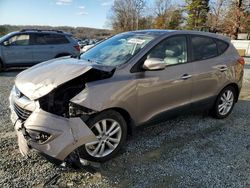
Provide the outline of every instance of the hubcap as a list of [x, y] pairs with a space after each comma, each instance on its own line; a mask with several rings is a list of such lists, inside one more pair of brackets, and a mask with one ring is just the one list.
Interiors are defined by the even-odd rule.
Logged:
[[234, 95], [232, 91], [230, 90], [226, 90], [222, 95], [220, 99], [220, 101], [218, 107], [218, 111], [220, 115], [226, 115], [231, 109], [233, 105], [234, 101]]
[[113, 152], [120, 142], [121, 138], [122, 132], [120, 124], [116, 121], [112, 119], [104, 119], [100, 121], [94, 124], [94, 125], [91, 129], [94, 133], [96, 135], [97, 141], [92, 142], [85, 144], [86, 152], [87, 150], [88, 154], [94, 157], [104, 157], [108, 155]]

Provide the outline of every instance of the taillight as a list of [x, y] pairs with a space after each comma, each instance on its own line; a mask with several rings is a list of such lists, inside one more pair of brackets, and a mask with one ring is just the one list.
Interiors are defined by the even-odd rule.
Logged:
[[74, 46], [75, 49], [80, 52], [80, 47], [81, 46], [78, 45]]
[[245, 65], [245, 61], [243, 57], [241, 57], [237, 60], [238, 62], [239, 63], [244, 66]]

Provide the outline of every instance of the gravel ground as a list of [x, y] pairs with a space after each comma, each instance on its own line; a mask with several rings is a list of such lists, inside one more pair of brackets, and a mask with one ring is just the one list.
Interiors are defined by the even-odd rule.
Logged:
[[8, 97], [15, 76], [18, 72], [13, 71], [0, 74], [0, 151], [1, 155], [0, 162], [0, 183], [1, 187], [43, 187], [44, 183], [55, 175], [58, 175], [58, 179], [53, 187], [165, 187], [250, 187], [250, 96], [250, 60], [248, 65], [246, 66], [244, 80], [244, 84], [240, 99], [232, 113], [226, 120], [216, 120], [208, 116], [201, 113], [191, 114], [187, 114], [160, 124], [142, 129], [133, 136], [129, 137], [125, 147], [116, 158], [99, 166], [97, 173], [91, 174], [83, 170], [76, 170], [68, 168], [56, 167], [33, 152], [30, 159], [23, 158], [19, 152], [12, 124], [9, 119], [8, 102]]

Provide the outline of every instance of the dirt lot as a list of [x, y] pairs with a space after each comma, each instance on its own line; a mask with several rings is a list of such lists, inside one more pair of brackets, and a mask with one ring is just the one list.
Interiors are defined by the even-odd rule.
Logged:
[[0, 183], [1, 187], [42, 187], [46, 181], [55, 175], [59, 178], [53, 187], [165, 187], [250, 187], [250, 58], [249, 63], [246, 67], [245, 71], [244, 84], [240, 99], [231, 115], [226, 120], [216, 120], [208, 116], [201, 113], [191, 114], [187, 114], [172, 120], [138, 131], [133, 137], [129, 137], [126, 145], [120, 155], [110, 161], [100, 165], [98, 172], [93, 175], [87, 172], [65, 168], [56, 167], [33, 152], [30, 159], [24, 159], [18, 151], [16, 140], [12, 124], [9, 119], [8, 100], [8, 95], [13, 84], [14, 78], [18, 72], [12, 71], [10, 72], [0, 73], [0, 149], [1, 156], [0, 161]]

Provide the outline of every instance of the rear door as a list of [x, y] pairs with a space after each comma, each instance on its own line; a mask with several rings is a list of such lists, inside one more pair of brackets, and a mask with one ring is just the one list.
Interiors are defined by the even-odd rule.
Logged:
[[54, 38], [51, 37], [51, 34], [45, 33], [35, 33], [31, 34], [31, 40], [33, 51], [34, 62], [38, 63], [41, 62], [51, 59], [55, 57], [55, 49], [54, 44], [50, 41]]
[[223, 87], [223, 85], [226, 81], [226, 75], [227, 67], [224, 56], [219, 56], [220, 53], [217, 47], [217, 39], [210, 37], [198, 35], [190, 35], [190, 39], [192, 55], [192, 62], [194, 69], [193, 77], [193, 81], [192, 98], [193, 106], [198, 105], [213, 105], [212, 103], [218, 93], [218, 90]]
[[28, 34], [18, 34], [13, 36], [8, 39], [9, 45], [5, 46], [3, 46], [3, 53], [5, 61], [5, 63], [8, 65], [6, 66], [11, 65], [18, 64], [23, 65], [32, 63], [34, 61], [33, 58], [32, 47], [30, 44], [30, 35]]
[[47, 36], [47, 41], [51, 46], [52, 49], [53, 47], [53, 56], [56, 57], [60, 56], [71, 55], [71, 53], [73, 48], [74, 47], [68, 44], [70, 43], [69, 41], [66, 37], [65, 35], [59, 34], [51, 34]]
[[156, 117], [166, 111], [179, 108], [189, 107], [191, 98], [192, 78], [193, 67], [188, 63], [187, 52], [187, 39], [185, 35], [180, 35], [176, 36], [173, 36], [166, 39], [151, 50], [146, 56], [146, 58], [158, 58], [164, 60], [166, 67], [164, 70], [160, 70], [152, 71], [146, 70], [138, 74], [138, 78], [139, 77], [137, 86], [138, 100], [137, 99], [138, 105], [137, 107], [138, 111], [138, 119], [140, 123], [146, 122], [147, 121], [154, 117]]

